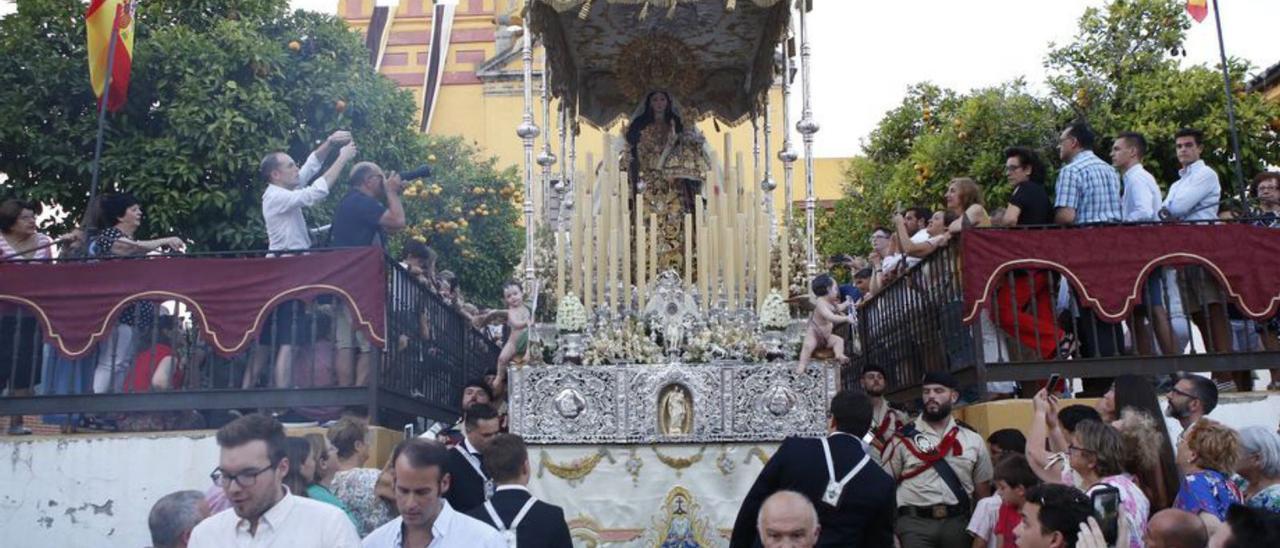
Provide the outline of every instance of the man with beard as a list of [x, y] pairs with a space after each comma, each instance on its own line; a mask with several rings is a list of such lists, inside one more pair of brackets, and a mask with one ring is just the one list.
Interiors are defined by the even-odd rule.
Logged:
[[871, 424], [872, 439], [871, 444], [876, 449], [883, 465], [883, 452], [896, 433], [906, 422], [907, 415], [901, 411], [891, 408], [883, 396], [886, 386], [885, 370], [881, 366], [874, 364], [870, 364], [863, 369], [860, 379], [861, 387], [870, 398], [873, 412]]
[[988, 497], [993, 473], [992, 461], [982, 436], [969, 428], [959, 425], [951, 415], [952, 407], [958, 398], [957, 385], [953, 377], [946, 372], [930, 372], [925, 375], [922, 384], [923, 411], [920, 417], [900, 428], [886, 450], [884, 459], [888, 469], [898, 482], [896, 531], [902, 548], [924, 547], [968, 548], [972, 541], [966, 530], [974, 498]]
[[1218, 394], [1217, 385], [1210, 379], [1202, 376], [1191, 374], [1182, 374], [1167, 396], [1168, 404], [1166, 414], [1171, 418], [1178, 420], [1183, 429], [1179, 436], [1179, 440], [1189, 426], [1210, 413], [1216, 407], [1218, 400]]
[[280, 546], [325, 548], [330, 547], [353, 548], [360, 546], [360, 540], [352, 523], [338, 507], [291, 493], [281, 482], [291, 467], [302, 463], [291, 463], [286, 455], [284, 429], [276, 419], [260, 414], [249, 414], [224, 426], [215, 434], [220, 450], [219, 465], [210, 476], [223, 489], [233, 507], [204, 520], [192, 530], [188, 546], [195, 548], [235, 546]]
[[394, 493], [399, 516], [370, 533], [364, 540], [363, 548], [393, 548], [425, 546], [440, 548], [505, 548], [507, 544], [502, 536], [487, 524], [454, 510], [443, 496], [450, 491], [451, 477], [446, 471], [449, 451], [439, 442], [418, 438], [402, 441], [392, 453]]

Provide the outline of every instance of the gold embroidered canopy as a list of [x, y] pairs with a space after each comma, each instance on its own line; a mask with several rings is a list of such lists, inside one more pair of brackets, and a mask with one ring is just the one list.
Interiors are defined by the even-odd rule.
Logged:
[[785, 33], [789, 15], [788, 2], [779, 0], [539, 0], [534, 2], [529, 23], [533, 33], [545, 46], [552, 94], [576, 105], [580, 119], [602, 128], [630, 115], [648, 91], [660, 89], [674, 93], [687, 120], [711, 116], [730, 126], [746, 120], [757, 109], [774, 78], [774, 51]]

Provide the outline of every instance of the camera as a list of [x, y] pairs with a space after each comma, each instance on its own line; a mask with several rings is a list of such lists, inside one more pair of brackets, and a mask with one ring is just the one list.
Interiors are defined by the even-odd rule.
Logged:
[[432, 171], [429, 165], [424, 164], [410, 171], [402, 172], [400, 175], [402, 181], [407, 182], [418, 179], [431, 177]]

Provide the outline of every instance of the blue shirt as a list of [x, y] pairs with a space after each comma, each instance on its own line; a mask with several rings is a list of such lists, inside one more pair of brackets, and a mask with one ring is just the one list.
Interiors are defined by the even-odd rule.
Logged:
[[1086, 150], [1079, 153], [1060, 171], [1055, 190], [1056, 198], [1054, 205], [1057, 208], [1068, 207], [1075, 209], [1076, 214], [1075, 224], [1118, 222], [1123, 219], [1119, 176], [1113, 167], [1099, 159], [1093, 152]]
[[379, 201], [357, 190], [351, 190], [343, 198], [335, 211], [330, 232], [330, 247], [352, 247], [373, 245], [383, 247], [384, 236], [380, 222], [382, 216], [386, 209]]

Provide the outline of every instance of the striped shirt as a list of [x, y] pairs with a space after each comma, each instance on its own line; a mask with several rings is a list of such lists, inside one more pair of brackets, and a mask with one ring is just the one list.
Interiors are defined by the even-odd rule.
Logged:
[[1093, 152], [1086, 150], [1079, 153], [1060, 171], [1055, 190], [1056, 197], [1055, 208], [1069, 207], [1074, 209], [1076, 214], [1075, 224], [1118, 222], [1123, 219], [1119, 176], [1113, 167], [1099, 159]]

